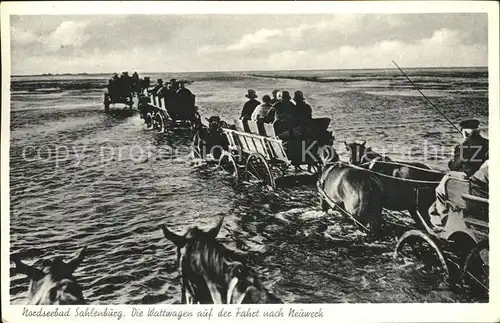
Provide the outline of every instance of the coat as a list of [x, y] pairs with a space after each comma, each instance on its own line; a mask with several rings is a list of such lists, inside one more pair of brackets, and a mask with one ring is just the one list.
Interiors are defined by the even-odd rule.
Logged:
[[489, 141], [478, 134], [474, 134], [464, 140], [464, 142], [454, 147], [454, 153], [448, 164], [449, 169], [453, 171], [460, 171], [465, 173], [469, 177], [473, 175], [488, 158], [489, 145]]
[[256, 107], [260, 105], [260, 103], [259, 101], [254, 99], [250, 99], [245, 103], [243, 108], [241, 112], [241, 117], [239, 118], [244, 118], [248, 120], [250, 119]]

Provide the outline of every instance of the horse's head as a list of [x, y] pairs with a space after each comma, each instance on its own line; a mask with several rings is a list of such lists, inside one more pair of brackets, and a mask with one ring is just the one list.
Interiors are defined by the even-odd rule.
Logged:
[[222, 226], [223, 220], [222, 216], [219, 221], [215, 227], [206, 232], [201, 230], [197, 227], [193, 227], [188, 229], [184, 235], [178, 235], [171, 231], [164, 225], [160, 225], [166, 239], [172, 242], [176, 245], [177, 249], [177, 259], [178, 265], [181, 265], [186, 254], [186, 250], [188, 245], [195, 244], [197, 240], [211, 241], [215, 241], [216, 238]]
[[203, 231], [196, 227], [189, 228], [184, 235], [178, 235], [171, 231], [164, 225], [160, 226], [166, 238], [177, 246], [177, 259], [183, 274], [183, 299], [192, 298], [195, 303], [238, 303], [247, 302], [258, 303], [267, 298], [267, 293], [260, 283], [254, 271], [246, 265], [244, 258], [227, 249], [215, 239], [223, 224], [223, 217], [221, 217], [216, 226], [208, 231]]
[[59, 256], [51, 260], [44, 260], [39, 268], [25, 264], [16, 255], [12, 259], [16, 266], [16, 269], [21, 273], [26, 275], [30, 280], [29, 295], [29, 303], [36, 305], [81, 304], [85, 304], [82, 291], [76, 280], [73, 276], [74, 271], [78, 268], [86, 254], [86, 247], [84, 247], [79, 254], [79, 255], [66, 262]]
[[359, 142], [352, 142], [350, 143], [344, 142], [346, 148], [349, 153], [349, 162], [354, 165], [358, 165], [361, 164], [362, 159], [367, 149], [365, 148], [366, 141], [362, 141], [361, 143]]

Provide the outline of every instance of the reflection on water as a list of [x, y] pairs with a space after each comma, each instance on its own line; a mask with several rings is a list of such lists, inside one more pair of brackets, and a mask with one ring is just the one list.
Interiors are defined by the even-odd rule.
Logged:
[[[385, 215], [384, 239], [372, 242], [347, 219], [335, 212], [323, 213], [319, 207], [313, 178], [286, 179], [277, 191], [245, 184], [235, 185], [227, 175], [202, 161], [189, 158], [190, 133], [186, 131], [171, 131], [161, 134], [146, 129], [138, 115], [121, 112], [108, 115], [103, 112], [102, 92], [107, 76], [90, 79], [75, 79], [70, 82], [52, 79], [44, 83], [41, 79], [14, 79], [11, 118], [10, 177], [11, 251], [20, 254], [29, 264], [43, 257], [68, 256], [87, 245], [89, 254], [75, 274], [84, 288], [84, 295], [92, 304], [179, 303], [180, 275], [175, 266], [175, 247], [164, 239], [158, 225], [164, 223], [180, 234], [193, 224], [203, 228], [213, 227], [221, 213], [226, 216], [220, 238], [226, 246], [246, 253], [267, 287], [285, 302], [319, 303], [324, 302], [446, 302], [466, 301], [464, 296], [418, 278], [406, 265], [395, 262], [392, 257], [397, 237], [411, 225], [410, 219]], [[443, 148], [448, 153], [460, 138], [421, 97], [404, 95], [408, 90], [400, 80], [393, 82], [392, 75], [362, 75], [363, 88], [338, 82], [312, 82], [295, 79], [264, 78], [234, 73], [180, 75], [195, 81], [190, 87], [195, 94], [202, 116], [221, 115], [227, 122], [238, 117], [248, 88], [254, 88], [260, 97], [276, 88], [303, 91], [315, 117], [332, 117], [331, 130], [335, 131], [337, 148], [342, 158], [347, 158], [342, 141], [363, 140], [376, 149], [383, 149], [396, 159], [408, 157], [407, 147], [414, 147], [411, 157], [437, 168], [446, 168], [447, 154], [426, 154], [422, 142]], [[435, 72], [421, 76], [441, 81], [439, 87], [427, 85], [437, 96], [432, 98], [453, 121], [470, 117], [479, 118], [487, 129], [487, 92], [454, 92], [457, 76], [450, 72]], [[20, 303], [27, 292], [27, 279], [11, 270], [11, 301]], [[487, 75], [479, 73], [458, 78], [465, 85], [474, 83], [474, 89], [487, 90]], [[372, 95], [383, 91], [388, 95]]]

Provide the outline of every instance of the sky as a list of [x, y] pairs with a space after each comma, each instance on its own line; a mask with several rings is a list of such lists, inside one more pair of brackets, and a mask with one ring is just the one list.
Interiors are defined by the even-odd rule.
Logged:
[[434, 14], [336, 14], [312, 15], [296, 14], [276, 15], [272, 14], [248, 15], [77, 15], [60, 16], [38, 15], [11, 16], [11, 71], [12, 75], [52, 73], [111, 73], [117, 71], [161, 72], [335, 69], [393, 68], [392, 59], [403, 67], [455, 67], [488, 66], [488, 19], [485, 13]]

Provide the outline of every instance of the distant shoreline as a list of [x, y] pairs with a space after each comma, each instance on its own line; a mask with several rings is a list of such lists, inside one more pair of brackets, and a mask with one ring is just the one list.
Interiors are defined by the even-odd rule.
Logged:
[[[397, 68], [361, 68], [357, 69], [312, 69], [290, 70], [236, 70], [214, 71], [200, 71], [182, 72], [178, 71], [174, 72], [140, 72], [139, 74], [145, 75], [154, 74], [185, 74], [208, 73], [274, 73], [279, 72], [283, 73], [288, 72], [292, 72], [333, 71], [343, 72], [348, 71], [384, 71], [397, 70]], [[21, 74], [11, 75], [11, 77], [29, 77], [52, 76], [89, 76], [112, 75], [116, 72], [89, 73], [83, 72], [85, 73], [53, 73], [31, 74]], [[463, 69], [488, 69], [488, 66], [469, 66], [467, 67], [402, 67], [406, 70], [440, 70]]]

